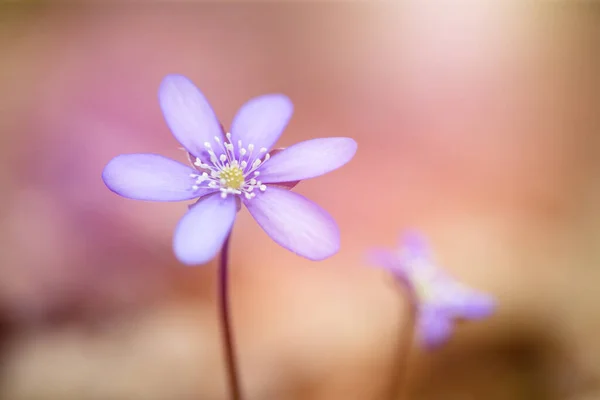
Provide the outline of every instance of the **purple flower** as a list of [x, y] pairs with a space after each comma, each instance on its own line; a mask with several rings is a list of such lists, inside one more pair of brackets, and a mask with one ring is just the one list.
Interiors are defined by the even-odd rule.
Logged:
[[416, 328], [418, 337], [426, 347], [432, 348], [440, 345], [447, 341], [452, 332], [454, 319], [478, 320], [491, 315], [495, 309], [495, 301], [491, 296], [475, 291], [456, 280], [435, 263], [428, 245], [422, 236], [413, 232], [408, 232], [402, 237], [400, 249], [394, 252], [380, 249], [373, 250], [369, 255], [372, 262], [389, 271], [408, 286], [412, 296], [412, 300], [417, 312]]
[[312, 260], [323, 260], [339, 251], [339, 228], [328, 213], [304, 197], [289, 190], [299, 181], [325, 174], [344, 165], [354, 156], [357, 146], [354, 140], [342, 137], [314, 139], [298, 143], [285, 149], [269, 152], [287, 125], [293, 113], [293, 105], [286, 96], [277, 94], [265, 95], [252, 99], [242, 106], [233, 120], [230, 133], [225, 133], [213, 110], [203, 95], [188, 78], [180, 75], [170, 75], [165, 77], [159, 88], [159, 102], [167, 123], [175, 137], [189, 153], [193, 168], [156, 154], [129, 154], [117, 156], [105, 166], [102, 177], [108, 188], [121, 196], [133, 199], [153, 201], [178, 201], [199, 199], [180, 220], [174, 235], [174, 252], [180, 261], [189, 265], [206, 263], [213, 258], [222, 246], [232, 227], [242, 202], [257, 222], [275, 242], [295, 253]]

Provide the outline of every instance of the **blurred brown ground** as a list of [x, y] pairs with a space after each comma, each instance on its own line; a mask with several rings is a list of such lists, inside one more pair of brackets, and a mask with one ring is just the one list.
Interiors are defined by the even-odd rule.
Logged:
[[155, 152], [185, 160], [162, 120], [155, 92], [163, 75], [175, 72], [190, 76], [204, 92], [227, 126], [240, 104], [262, 92], [284, 92], [294, 100], [296, 113], [280, 144], [325, 136], [351, 136], [360, 143], [356, 159], [339, 171], [299, 185], [296, 189], [329, 210], [342, 228], [342, 252], [319, 265], [296, 257], [272, 243], [244, 211], [236, 223], [233, 240], [234, 312], [245, 389], [249, 399], [387, 399], [403, 349], [398, 348], [408, 329], [403, 296], [385, 274], [364, 266], [363, 251], [373, 245], [393, 246], [402, 227], [418, 227], [430, 236], [440, 260], [465, 282], [499, 296], [500, 313], [486, 322], [463, 325], [446, 348], [429, 354], [415, 348], [409, 363], [408, 394], [412, 400], [600, 399], [600, 316], [598, 312], [600, 268], [600, 8], [594, 4], [543, 3], [516, 6], [498, 2], [453, 2], [428, 6], [418, 3], [303, 3], [193, 4], [175, 3], [82, 5], [38, 3], [0, 5], [0, 305], [2, 374], [1, 400], [101, 400], [225, 399], [222, 361], [215, 307], [215, 264], [192, 269], [179, 266], [171, 252], [171, 234], [186, 205], [133, 202], [118, 197], [106, 190], [99, 176], [107, 160], [122, 152]]

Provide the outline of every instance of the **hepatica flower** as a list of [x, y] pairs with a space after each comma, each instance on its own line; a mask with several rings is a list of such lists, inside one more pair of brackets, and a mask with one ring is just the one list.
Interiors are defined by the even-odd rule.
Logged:
[[432, 348], [440, 345], [447, 341], [453, 331], [453, 321], [458, 319], [467, 320], [476, 320], [484, 318], [492, 314], [495, 309], [495, 302], [492, 297], [472, 289], [458, 281], [436, 264], [424, 237], [417, 233], [409, 232], [402, 237], [400, 248], [396, 251], [391, 251], [378, 249], [371, 252], [370, 257], [372, 262], [389, 271], [398, 279], [407, 285], [411, 292], [413, 304], [416, 308], [417, 326], [417, 336], [426, 347]]
[[108, 163], [103, 172], [103, 179], [108, 188], [121, 196], [133, 199], [155, 201], [180, 201], [198, 199], [179, 222], [174, 235], [174, 251], [178, 259], [185, 264], [201, 264], [213, 259], [229, 234], [241, 204], [245, 205], [256, 221], [275, 242], [297, 254], [312, 260], [321, 260], [339, 251], [339, 229], [328, 213], [312, 202], [290, 190], [298, 181], [315, 177], [336, 169], [347, 163], [355, 154], [357, 146], [353, 139], [340, 137], [308, 140], [281, 150], [270, 151], [287, 125], [293, 113], [293, 105], [286, 96], [275, 94], [262, 96], [252, 99], [242, 106], [234, 118], [229, 133], [225, 133], [213, 110], [203, 95], [188, 78], [180, 75], [168, 75], [159, 87], [159, 101], [167, 124], [175, 137], [190, 155], [191, 166], [154, 154], [129, 154], [117, 156]]

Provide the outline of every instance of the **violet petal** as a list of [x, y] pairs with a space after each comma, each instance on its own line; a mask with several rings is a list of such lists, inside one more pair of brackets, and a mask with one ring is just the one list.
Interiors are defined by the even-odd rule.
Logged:
[[402, 235], [400, 241], [400, 245], [403, 250], [407, 256], [417, 258], [432, 258], [432, 256], [428, 241], [426, 239], [423, 235], [415, 231], [407, 230]]
[[138, 200], [161, 201], [179, 201], [197, 198], [213, 190], [206, 189], [191, 190], [195, 180], [189, 176], [197, 171], [183, 164], [157, 154], [125, 154], [113, 158], [105, 167], [102, 174], [102, 179], [110, 190], [124, 197]]
[[453, 327], [452, 325], [451, 316], [440, 310], [430, 307], [423, 307], [419, 312], [417, 322], [417, 331], [418, 335], [425, 347], [432, 349], [445, 343], [449, 338], [452, 332]]
[[276, 142], [287, 125], [293, 113], [293, 105], [289, 98], [280, 94], [271, 94], [257, 97], [250, 100], [242, 106], [235, 116], [232, 123], [231, 130], [231, 140], [237, 156], [239, 153], [238, 141], [242, 140], [242, 147], [247, 148], [249, 144], [253, 144], [255, 155], [262, 148], [270, 149]]
[[353, 139], [341, 137], [333, 138], [321, 138], [304, 141], [291, 146], [272, 156], [270, 160], [264, 164], [260, 171], [260, 178], [262, 182], [267, 183], [302, 180], [319, 176], [332, 171], [342, 166], [351, 160], [355, 154], [357, 149], [357, 144]]
[[174, 236], [173, 243], [175, 255], [182, 263], [189, 265], [203, 264], [213, 259], [222, 246], [232, 227], [236, 214], [236, 201], [234, 195], [223, 199], [219, 193], [214, 193], [200, 199], [195, 205], [190, 208], [177, 225]]
[[310, 260], [322, 260], [333, 255], [340, 249], [340, 235], [338, 227], [330, 215], [324, 210], [299, 194], [269, 185], [266, 191], [249, 200], [243, 199], [249, 211], [258, 223], [275, 242], [287, 249]]
[[399, 260], [397, 255], [390, 250], [377, 248], [369, 249], [366, 254], [367, 262], [372, 265], [386, 270], [396, 275], [398, 269], [403, 269], [403, 264]]
[[451, 311], [458, 317], [471, 320], [476, 320], [486, 318], [493, 314], [496, 308], [496, 303], [491, 296], [476, 292], [463, 293], [461, 296], [455, 296], [451, 301]]
[[223, 135], [221, 126], [212, 108], [200, 90], [186, 77], [181, 75], [167, 75], [163, 80], [159, 89], [159, 100], [166, 122], [175, 138], [191, 153], [205, 161], [209, 160], [203, 143], [207, 142], [216, 145], [214, 138], [215, 136], [222, 140]]

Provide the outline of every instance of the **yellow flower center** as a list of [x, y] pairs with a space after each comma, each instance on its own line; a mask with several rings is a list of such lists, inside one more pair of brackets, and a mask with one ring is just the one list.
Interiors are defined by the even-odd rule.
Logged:
[[243, 170], [236, 163], [232, 163], [234, 164], [223, 168], [219, 173], [219, 178], [223, 186], [233, 189], [237, 190], [241, 188], [245, 181]]
[[432, 301], [437, 295], [434, 281], [435, 277], [435, 273], [430, 266], [424, 264], [422, 260], [415, 260], [410, 275], [415, 293], [422, 302]]
[[266, 148], [262, 147], [256, 153], [253, 143], [243, 147], [241, 140], [237, 141], [237, 151], [232, 141], [231, 133], [226, 133], [226, 141], [219, 137], [213, 138], [217, 146], [214, 150], [210, 142], [205, 142], [204, 147], [209, 156], [208, 160], [195, 159], [194, 166], [199, 167], [201, 172], [189, 174], [193, 181], [190, 190], [197, 191], [201, 189], [211, 189], [220, 191], [222, 199], [232, 195], [238, 196], [242, 195], [248, 200], [254, 198], [258, 192], [265, 192], [268, 186], [262, 183], [259, 178], [261, 166], [271, 158]]
[[430, 284], [421, 280], [416, 279], [414, 283], [415, 292], [421, 301], [425, 301], [429, 300], [434, 297], [433, 296], [433, 291]]

